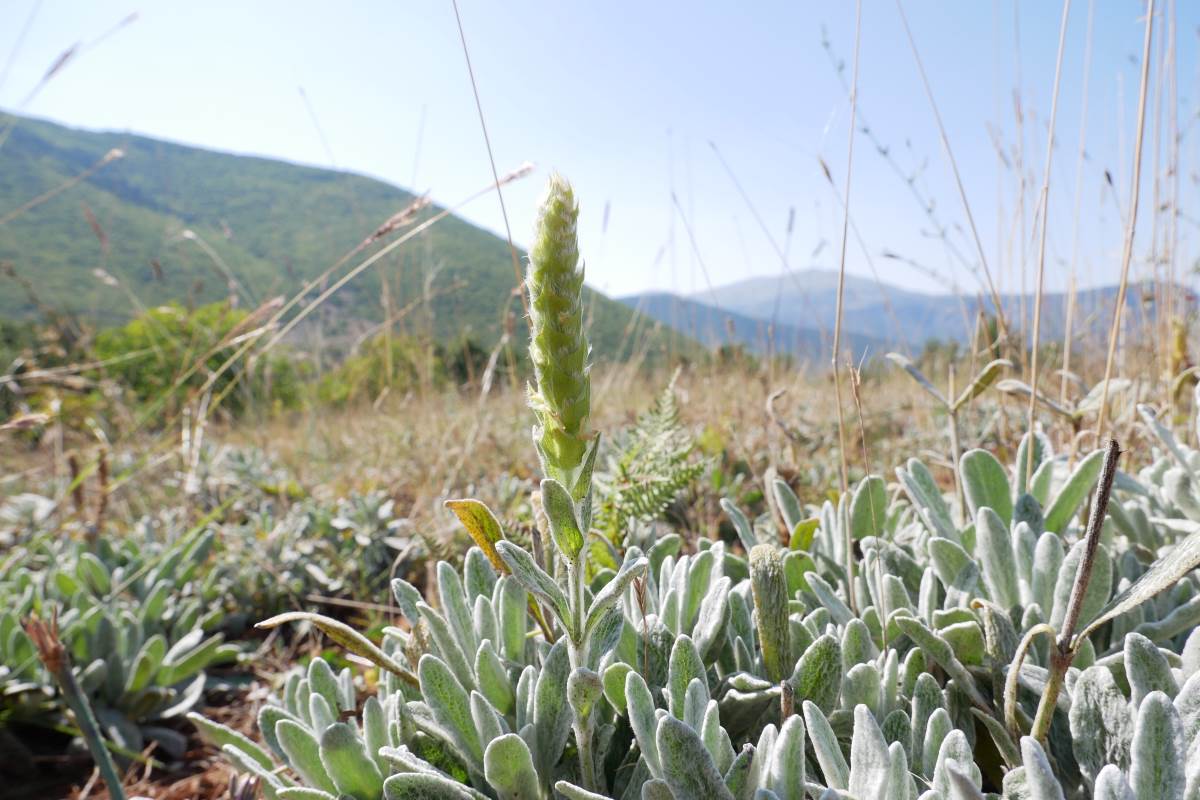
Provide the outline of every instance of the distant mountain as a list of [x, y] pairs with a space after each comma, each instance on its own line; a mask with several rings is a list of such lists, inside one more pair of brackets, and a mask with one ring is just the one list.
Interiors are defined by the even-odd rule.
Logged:
[[[364, 176], [200, 149], [125, 133], [84, 131], [21, 116], [0, 151], [0, 266], [9, 266], [32, 287], [36, 301], [17, 283], [0, 274], [0, 317], [31, 317], [38, 303], [102, 325], [120, 322], [135, 314], [138, 305], [153, 306], [172, 300], [201, 303], [228, 297], [226, 269], [244, 289], [243, 305], [251, 306], [274, 295], [294, 293], [414, 199], [412, 192]], [[487, 347], [500, 336], [505, 308], [515, 311], [523, 329], [510, 252], [505, 240], [451, 215], [350, 283], [330, 301], [322, 315], [328, 333], [384, 317], [380, 273], [388, 275], [393, 313], [401, 316], [401, 325], [428, 329], [445, 341], [467, 331]], [[633, 316], [626, 306], [586, 288], [594, 349], [601, 358], [615, 358]], [[23, 212], [26, 203], [57, 190], [93, 166], [115, 147], [124, 153], [76, 184]], [[650, 348], [666, 344], [667, 333], [650, 326]], [[121, 286], [108, 285], [93, 272], [99, 268], [115, 277]], [[0, 112], [0, 131], [15, 118]], [[421, 221], [441, 210], [433, 206], [420, 214]], [[183, 233], [191, 230], [211, 251]], [[374, 250], [370, 248], [343, 271]]]
[[[772, 325], [769, 321], [664, 292], [644, 294], [620, 299], [636, 311], [662, 323], [710, 348], [728, 344], [739, 344], [756, 353], [772, 352], [789, 354], [810, 366], [824, 366], [831, 348], [831, 341], [826, 333], [812, 328], [781, 324]], [[876, 337], [854, 333], [843, 336], [844, 349], [859, 356], [877, 357], [890, 349], [887, 341]]]
[[[703, 306], [711, 315], [735, 317], [741, 330], [765, 329], [774, 321], [776, 331], [789, 330], [793, 340], [805, 347], [820, 343], [826, 353], [836, 318], [837, 272], [812, 269], [781, 276], [752, 278], [677, 299], [679, 307], [692, 308], [691, 315], [683, 315], [686, 332], [688, 320], [704, 317], [693, 306]], [[918, 348], [930, 340], [967, 342], [973, 322], [981, 306], [990, 313], [994, 307], [989, 298], [963, 295], [939, 295], [916, 292], [859, 276], [847, 275], [844, 295], [843, 336], [863, 337], [879, 346]], [[1104, 287], [1077, 292], [1074, 333], [1081, 337], [1107, 332], [1118, 288]], [[1062, 293], [1048, 293], [1043, 296], [1041, 335], [1043, 341], [1060, 340], [1064, 332], [1068, 297]], [[1031, 330], [1034, 305], [1033, 296], [1001, 295], [1001, 304], [1011, 328]], [[642, 307], [655, 318], [672, 325], [665, 311], [673, 305], [662, 292], [619, 298], [632, 308]], [[1147, 302], [1149, 289], [1134, 284], [1127, 293], [1125, 318], [1133, 321], [1153, 312], [1152, 304]], [[758, 341], [765, 345], [765, 336], [748, 341], [739, 335], [736, 340], [749, 344]], [[708, 325], [709, 330], [720, 333], [720, 325]]]

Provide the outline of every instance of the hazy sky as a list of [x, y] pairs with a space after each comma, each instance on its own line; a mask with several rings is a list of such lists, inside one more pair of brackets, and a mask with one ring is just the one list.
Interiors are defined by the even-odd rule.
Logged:
[[[856, 12], [852, 2], [554, 2], [459, 0], [466, 34], [499, 171], [533, 160], [539, 173], [504, 190], [516, 242], [527, 243], [545, 171], [556, 168], [574, 181], [583, 204], [581, 233], [590, 284], [616, 295], [653, 288], [699, 291], [750, 275], [779, 275], [783, 248], [792, 268], [837, 266], [847, 154], [848, 94]], [[0, 9], [0, 106], [87, 128], [127, 130], [196, 145], [366, 173], [453, 203], [487, 184], [491, 175], [450, 0], [419, 2], [141, 2], [134, 0], [2, 0]], [[1061, 5], [1045, 0], [978, 2], [903, 0], [943, 116], [991, 267], [1002, 289], [1020, 288], [1023, 250], [1026, 279], [1032, 282], [1036, 249], [1034, 204], [1043, 168]], [[863, 0], [859, 120], [891, 154], [884, 159], [866, 134], [857, 135], [850, 207], [861, 242], [852, 232], [847, 269], [918, 289], [979, 288], [966, 220], [894, 0]], [[1119, 271], [1122, 213], [1128, 202], [1144, 4], [1135, 0], [1096, 0], [1080, 222], [1079, 276], [1083, 285], [1114, 281]], [[1171, 151], [1166, 134], [1173, 107], [1181, 130], [1179, 198], [1186, 215], [1197, 199], [1197, 43], [1200, 3], [1177, 2], [1177, 101], [1151, 93], [1136, 271], [1148, 270], [1155, 174], [1165, 174]], [[1063, 287], [1075, 247], [1075, 190], [1089, 2], [1077, 0], [1071, 5], [1049, 205], [1048, 286]], [[503, 231], [498, 202], [493, 194], [472, 204], [464, 215], [489, 229]], [[56, 56], [77, 41], [85, 48], [30, 101], [25, 100]], [[1197, 257], [1197, 212], [1178, 223], [1181, 264]], [[1017, 204], [1017, 154], [1024, 160], [1026, 211]], [[937, 236], [918, 194], [949, 231], [950, 245]], [[1159, 32], [1167, 33], [1173, 0], [1160, 0]], [[105, 33], [134, 10], [138, 21], [105, 37]], [[737, 189], [729, 171], [739, 180], [763, 224]], [[837, 190], [824, 178], [822, 159], [830, 168]]]

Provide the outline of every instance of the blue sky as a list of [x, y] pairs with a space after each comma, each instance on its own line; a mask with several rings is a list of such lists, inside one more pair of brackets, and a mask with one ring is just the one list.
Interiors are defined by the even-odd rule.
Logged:
[[[655, 288], [695, 292], [752, 275], [779, 275], [782, 261], [719, 158], [729, 165], [792, 268], [837, 268], [842, 208], [820, 165], [827, 163], [841, 192], [845, 179], [849, 99], [823, 42], [827, 38], [848, 79], [854, 39], [854, 3], [552, 2], [459, 0], [499, 171], [533, 160], [540, 172], [505, 191], [516, 242], [527, 242], [545, 171], [557, 168], [574, 182], [582, 201], [581, 235], [590, 284], [615, 295]], [[4, 0], [0, 16], [0, 106], [79, 126], [132, 131], [191, 144], [363, 172], [453, 203], [487, 183], [490, 172], [450, 2], [143, 2], [132, 0]], [[1003, 291], [1034, 280], [1034, 201], [1042, 174], [1061, 5], [1043, 0], [964, 2], [905, 1], [904, 6], [940, 106], [993, 272]], [[851, 237], [847, 269], [920, 290], [980, 290], [966, 221], [894, 0], [863, 0], [860, 119], [891, 150], [891, 164], [859, 133], [849, 203], [862, 243]], [[1128, 199], [1144, 3], [1133, 0], [1096, 0], [1081, 215], [1078, 275], [1082, 286], [1114, 282], [1119, 270], [1123, 208]], [[1074, 250], [1075, 187], [1089, 3], [1074, 0], [1070, 15], [1049, 206], [1047, 285], [1063, 288]], [[1178, 120], [1182, 129], [1180, 201], [1185, 213], [1196, 200], [1197, 35], [1200, 4], [1177, 2]], [[1152, 96], [1135, 276], [1148, 270], [1154, 173], [1167, 171], [1170, 102], [1163, 92], [1161, 147], [1156, 147]], [[24, 99], [59, 53], [76, 41], [92, 42], [26, 106]], [[503, 231], [498, 203], [491, 195], [469, 206], [464, 216], [492, 230]], [[1019, 148], [1025, 163], [1025, 214], [1019, 213], [1017, 172], [999, 164], [996, 140], [1012, 162]], [[908, 176], [950, 232], [951, 247], [931, 233], [932, 224], [903, 176]], [[1179, 223], [1180, 263], [1196, 259], [1196, 222]], [[94, 41], [133, 10], [139, 20], [100, 41]], [[1160, 31], [1165, 33], [1172, 0], [1163, 0]], [[1019, 128], [1013, 113], [1017, 96], [1026, 116]], [[1105, 188], [1104, 171], [1110, 170], [1118, 192]], [[790, 242], [785, 230], [792, 208], [796, 219]]]

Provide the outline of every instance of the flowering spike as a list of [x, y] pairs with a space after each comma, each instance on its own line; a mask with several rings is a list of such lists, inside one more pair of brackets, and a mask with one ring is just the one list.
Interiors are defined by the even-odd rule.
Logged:
[[540, 422], [533, 432], [548, 475], [573, 488], [589, 442], [587, 427], [590, 406], [589, 345], [584, 332], [582, 294], [584, 274], [580, 263], [576, 230], [578, 206], [570, 183], [555, 173], [550, 178], [539, 208], [534, 243], [530, 250], [527, 283], [530, 300], [530, 355], [537, 385], [529, 387], [529, 402]]

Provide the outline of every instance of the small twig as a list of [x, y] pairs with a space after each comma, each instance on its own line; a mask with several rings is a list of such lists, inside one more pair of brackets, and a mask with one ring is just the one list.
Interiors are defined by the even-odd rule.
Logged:
[[798, 432], [788, 427], [775, 410], [775, 402], [787, 392], [787, 388], [785, 387], [776, 390], [769, 395], [765, 403], [765, 407], [766, 413], [771, 422], [777, 426], [790, 441], [799, 444], [803, 444], [803, 439]]
[[795, 714], [794, 699], [794, 690], [788, 679], [780, 682], [781, 694], [781, 724], [786, 722], [789, 718]]
[[1118, 442], [1110, 438], [1099, 484], [1086, 534], [1084, 556], [1080, 566], [1073, 592], [1069, 601], [1063, 627], [1058, 639], [1058, 648], [1063, 651], [1074, 646], [1072, 640], [1081, 613], [1084, 595], [1094, 567], [1095, 556], [1099, 543], [1103, 521], [1106, 515], [1113, 484], [1121, 451]]
[[[872, 474], [865, 427], [861, 391], [861, 369], [851, 365], [849, 369], [851, 380], [852, 397], [856, 408], [863, 462], [864, 475], [868, 476]], [[882, 637], [884, 649], [888, 644], [887, 621], [889, 617], [889, 610], [886, 605], [882, 582], [883, 576], [881, 558], [877, 549], [874, 560], [876, 588], [879, 593], [878, 600], [879, 606], [877, 610], [882, 621]], [[875, 509], [873, 493], [867, 492], [872, 522], [879, 519], [882, 509]], [[873, 527], [871, 535], [880, 536], [881, 532]]]
[[341, 598], [325, 596], [313, 593], [305, 596], [305, 600], [316, 603], [369, 611], [379, 611], [385, 613], [392, 613], [395, 609], [391, 606], [363, 601], [359, 601]]
[[73, 452], [68, 455], [67, 461], [71, 480], [70, 488], [73, 505], [77, 516], [82, 516], [84, 508], [84, 497], [83, 480], [80, 475], [80, 466], [77, 454]]
[[107, 787], [112, 800], [125, 800], [122, 782], [106, 746], [99, 726], [85, 694], [79, 685], [72, 669], [69, 655], [59, 636], [56, 613], [48, 623], [34, 616], [24, 622], [25, 631], [37, 650], [39, 658], [58, 684], [62, 692], [63, 698], [74, 715], [82, 736]]
[[1050, 656], [1050, 674], [1035, 717], [1031, 736], [1044, 744], [1067, 670], [1075, 657], [1079, 644], [1074, 638], [1084, 600], [1094, 569], [1097, 550], [1121, 451], [1115, 439], [1110, 438], [1097, 492], [1086, 532], [1083, 558], [1080, 563], [1062, 627]]
[[108, 507], [110, 491], [109, 478], [109, 462], [107, 450], [102, 450], [99, 455], [98, 464], [98, 492], [94, 519], [90, 532], [90, 536], [93, 540], [99, 533], [103, 526]]

